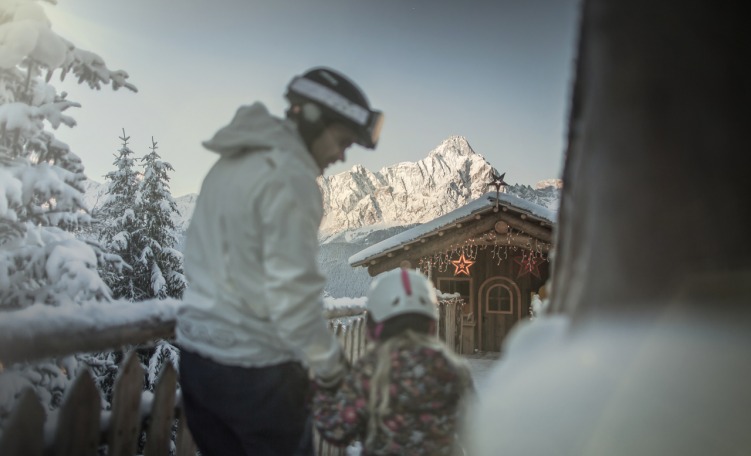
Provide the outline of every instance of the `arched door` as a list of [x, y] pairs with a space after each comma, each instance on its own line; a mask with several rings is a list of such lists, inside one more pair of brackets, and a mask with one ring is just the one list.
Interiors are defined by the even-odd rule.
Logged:
[[483, 351], [499, 351], [503, 340], [513, 326], [521, 318], [521, 294], [518, 285], [508, 277], [494, 277], [485, 281], [480, 287], [477, 300], [478, 306], [479, 328], [479, 349]]

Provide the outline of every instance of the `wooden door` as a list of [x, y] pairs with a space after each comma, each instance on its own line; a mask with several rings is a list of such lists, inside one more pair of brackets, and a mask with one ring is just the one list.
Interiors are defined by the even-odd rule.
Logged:
[[494, 277], [489, 279], [480, 287], [477, 302], [480, 332], [479, 339], [479, 350], [484, 351], [498, 352], [505, 337], [514, 325], [521, 318], [522, 298], [518, 285], [508, 277]]

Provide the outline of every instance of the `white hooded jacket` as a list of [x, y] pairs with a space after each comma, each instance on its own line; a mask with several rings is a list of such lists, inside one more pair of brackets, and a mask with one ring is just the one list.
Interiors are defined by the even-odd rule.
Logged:
[[319, 377], [328, 378], [338, 375], [343, 368], [339, 344], [327, 327], [323, 315], [322, 296], [325, 280], [317, 265], [318, 231], [323, 212], [322, 197], [315, 179], [322, 173], [291, 122], [271, 116], [261, 103], [240, 107], [230, 124], [217, 132], [204, 146], [222, 156], [204, 179], [188, 231], [185, 252], [185, 270], [189, 282], [177, 320], [177, 342], [183, 348], [223, 364], [250, 367], [266, 366], [292, 360], [306, 361]]

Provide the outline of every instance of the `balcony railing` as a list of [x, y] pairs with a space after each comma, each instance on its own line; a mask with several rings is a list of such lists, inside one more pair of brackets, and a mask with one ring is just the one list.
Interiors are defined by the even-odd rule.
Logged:
[[[53, 414], [47, 415], [41, 401], [31, 389], [25, 390], [17, 402], [0, 435], [0, 456], [22, 455], [95, 455], [105, 447], [108, 455], [136, 455], [141, 434], [145, 434], [144, 456], [170, 455], [170, 447], [177, 456], [196, 454], [196, 447], [183, 419], [177, 374], [172, 363], [165, 363], [153, 392], [143, 391], [144, 372], [134, 349], [148, 346], [158, 340], [173, 340], [178, 300], [169, 300], [59, 307], [38, 305], [22, 310], [2, 313], [0, 320], [0, 376], [4, 366], [78, 354], [130, 349], [120, 366], [113, 390], [111, 410], [102, 410], [101, 395], [88, 368], [83, 370], [67, 389], [61, 407]], [[324, 314], [350, 362], [354, 363], [365, 352], [365, 309], [361, 304], [326, 309]], [[441, 322], [439, 328], [440, 337], [456, 349], [461, 338], [455, 331], [460, 302], [441, 301]], [[346, 449], [328, 445], [314, 433], [317, 454], [323, 456], [346, 454]]]
[[[102, 400], [89, 369], [84, 369], [68, 388], [60, 408], [48, 417], [40, 400], [31, 389], [25, 390], [17, 401], [0, 437], [0, 456], [67, 455], [94, 455], [105, 447], [108, 455], [135, 456], [141, 432], [145, 433], [146, 439], [142, 454], [154, 456], [170, 454], [173, 427], [177, 428], [174, 452], [178, 455], [196, 455], [196, 449], [183, 418], [176, 371], [170, 362], [165, 364], [152, 394], [143, 388], [144, 372], [134, 350], [130, 350], [120, 366], [113, 390], [111, 410], [101, 410]], [[179, 300], [164, 300], [135, 303], [103, 304], [74, 307], [33, 306], [19, 311], [3, 312], [0, 322], [0, 369], [21, 362], [27, 363], [79, 353], [93, 353], [121, 349], [125, 347], [142, 347], [161, 339], [170, 340], [174, 338], [175, 319]], [[364, 309], [361, 305], [347, 308], [336, 308], [324, 311], [331, 329], [338, 337], [348, 358], [353, 362], [364, 352]], [[343, 455], [343, 449], [331, 447], [316, 438], [319, 455]]]

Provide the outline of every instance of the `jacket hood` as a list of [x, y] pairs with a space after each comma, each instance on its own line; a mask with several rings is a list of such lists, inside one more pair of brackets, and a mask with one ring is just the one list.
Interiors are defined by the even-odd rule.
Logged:
[[213, 138], [202, 143], [204, 147], [225, 157], [233, 156], [243, 152], [251, 152], [271, 149], [276, 147], [293, 150], [301, 148], [308, 152], [292, 121], [278, 118], [271, 115], [262, 103], [257, 102], [251, 105], [241, 106], [230, 123], [216, 132]]

